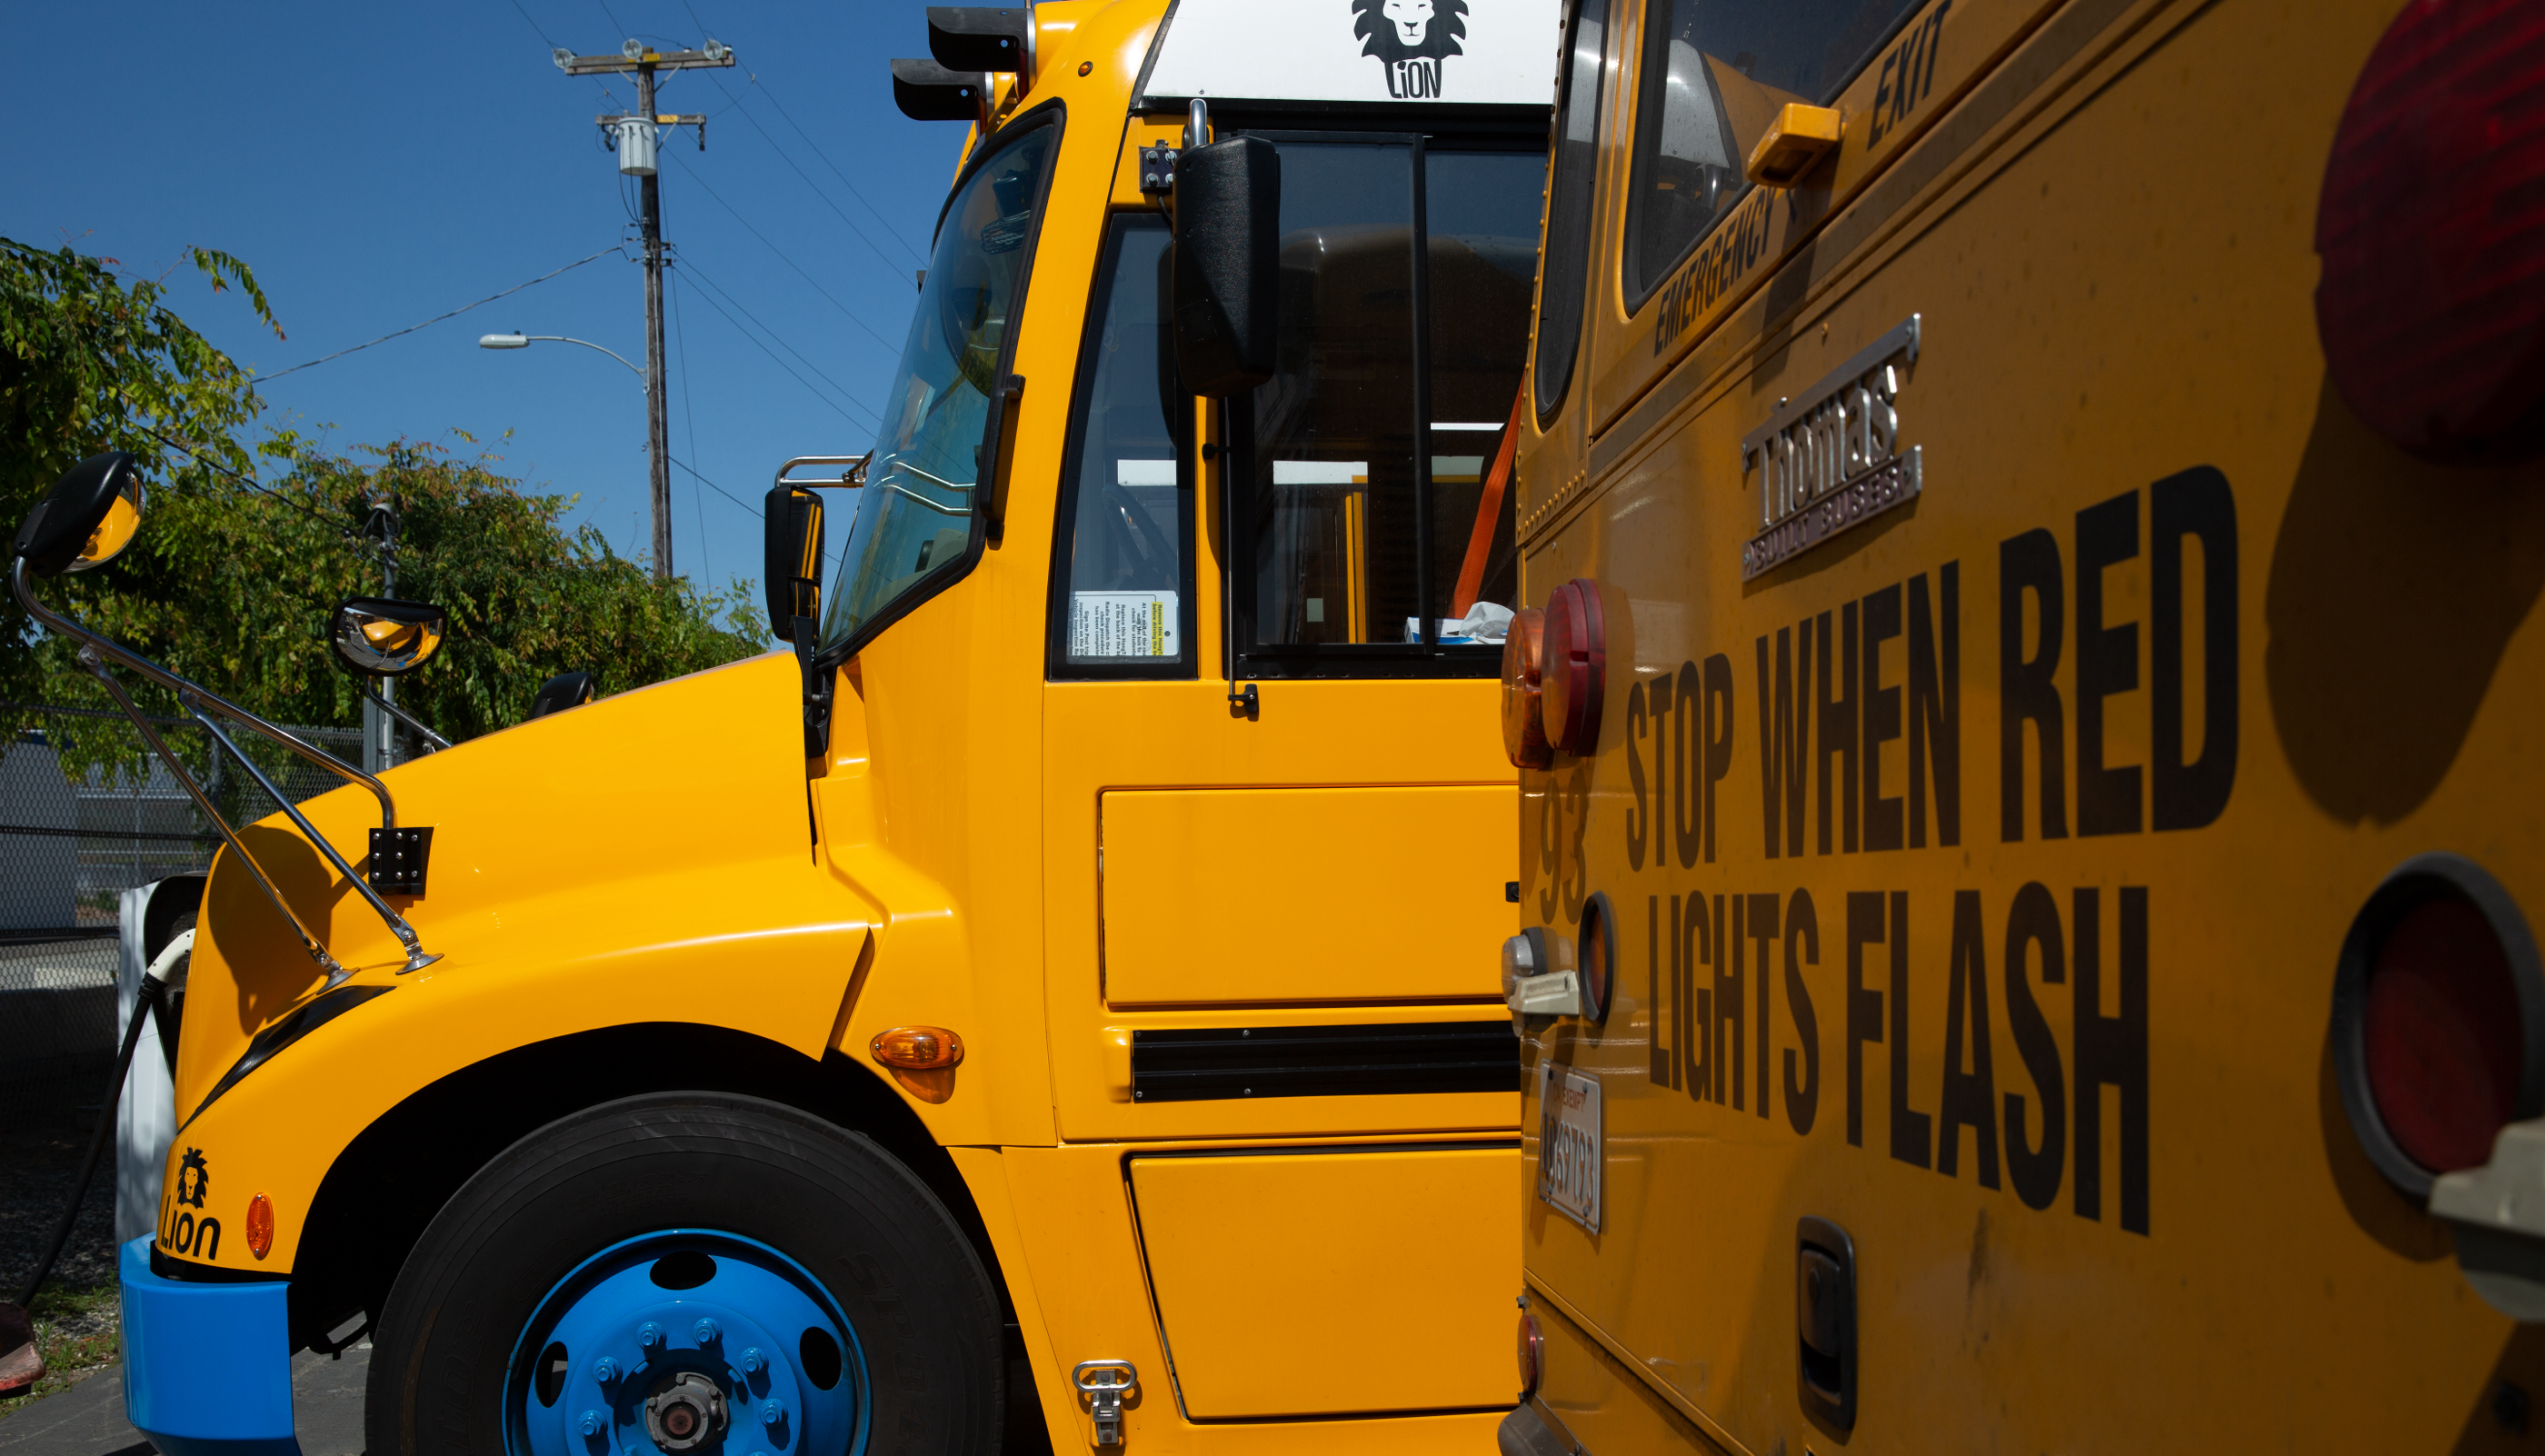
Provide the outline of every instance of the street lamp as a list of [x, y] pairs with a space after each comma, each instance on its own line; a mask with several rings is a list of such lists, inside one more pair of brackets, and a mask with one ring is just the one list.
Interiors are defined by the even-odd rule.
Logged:
[[[488, 350], [514, 350], [527, 348], [532, 342], [561, 342], [578, 345], [607, 355], [637, 375], [641, 388], [646, 388], [650, 400], [645, 371], [612, 350], [591, 342], [564, 336], [534, 336], [517, 332], [506, 334], [490, 334], [479, 337], [479, 347]], [[668, 545], [669, 533], [667, 528], [659, 531], [665, 546], [663, 560], [656, 563], [656, 575], [661, 578], [670, 572]], [[650, 458], [660, 443], [649, 438], [649, 462], [653, 479], [664, 475], [664, 461]]]
[[590, 342], [563, 336], [534, 336], [518, 333], [483, 335], [479, 341], [479, 347], [490, 350], [510, 350], [527, 348], [532, 342], [565, 342], [596, 350], [610, 356], [638, 376], [641, 388], [645, 377], [643, 370], [610, 349]]

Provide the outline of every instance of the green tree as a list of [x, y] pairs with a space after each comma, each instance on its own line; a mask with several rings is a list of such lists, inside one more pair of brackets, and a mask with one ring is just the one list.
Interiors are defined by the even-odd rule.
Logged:
[[[373, 499], [392, 499], [400, 512], [398, 595], [443, 606], [452, 632], [440, 656], [400, 684], [400, 703], [454, 741], [522, 720], [538, 683], [555, 671], [591, 670], [602, 692], [622, 690], [748, 656], [767, 641], [746, 585], [720, 597], [679, 579], [658, 583], [590, 527], [569, 527], [570, 497], [527, 491], [484, 452], [463, 460], [432, 443], [402, 442], [342, 456], [319, 454], [286, 431], [249, 449], [238, 441], [262, 408], [248, 375], [162, 306], [157, 283], [120, 280], [105, 260], [0, 245], [0, 520], [19, 522], [69, 463], [104, 448], [139, 455], [152, 496], [140, 536], [114, 564], [41, 585], [49, 605], [277, 722], [347, 726], [360, 720], [360, 687], [331, 660], [325, 634], [336, 602], [382, 591], [379, 550], [361, 530]], [[0, 703], [106, 703], [69, 642], [40, 633], [11, 600], [0, 617]], [[130, 730], [112, 721], [90, 728], [50, 723], [73, 766], [134, 760]], [[248, 269], [223, 255], [198, 249], [191, 255], [219, 287], [235, 284], [269, 326], [273, 320]], [[144, 708], [173, 712], [175, 702], [124, 676]], [[260, 456], [284, 467], [271, 485], [249, 478]], [[32, 715], [0, 706], [0, 731], [31, 725]]]

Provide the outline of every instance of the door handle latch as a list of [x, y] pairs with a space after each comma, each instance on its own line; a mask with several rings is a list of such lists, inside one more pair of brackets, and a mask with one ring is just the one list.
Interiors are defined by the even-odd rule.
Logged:
[[1096, 1429], [1097, 1445], [1117, 1446], [1122, 1444], [1122, 1406], [1124, 1399], [1138, 1391], [1138, 1378], [1134, 1366], [1125, 1359], [1095, 1359], [1081, 1362], [1073, 1368], [1073, 1381], [1078, 1391], [1088, 1399]]

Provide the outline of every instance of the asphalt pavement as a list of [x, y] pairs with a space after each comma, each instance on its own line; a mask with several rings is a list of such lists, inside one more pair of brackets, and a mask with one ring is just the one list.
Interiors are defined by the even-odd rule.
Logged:
[[[121, 1367], [100, 1372], [63, 1391], [50, 1395], [0, 1420], [0, 1452], [8, 1456], [153, 1456], [156, 1448], [125, 1420]], [[364, 1449], [364, 1398], [370, 1344], [367, 1340], [346, 1351], [339, 1361], [304, 1350], [292, 1360], [294, 1419], [302, 1456], [358, 1456]]]

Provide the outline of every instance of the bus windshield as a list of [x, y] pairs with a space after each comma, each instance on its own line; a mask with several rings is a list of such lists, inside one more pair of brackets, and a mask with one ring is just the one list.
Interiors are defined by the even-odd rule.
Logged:
[[1005, 358], [1009, 324], [1019, 299], [1047, 160], [1058, 138], [1056, 125], [1035, 126], [972, 173], [946, 213], [885, 409], [883, 425], [848, 533], [821, 639], [825, 648], [840, 644], [917, 597], [959, 576], [975, 534], [974, 487], [980, 476], [989, 401]]

